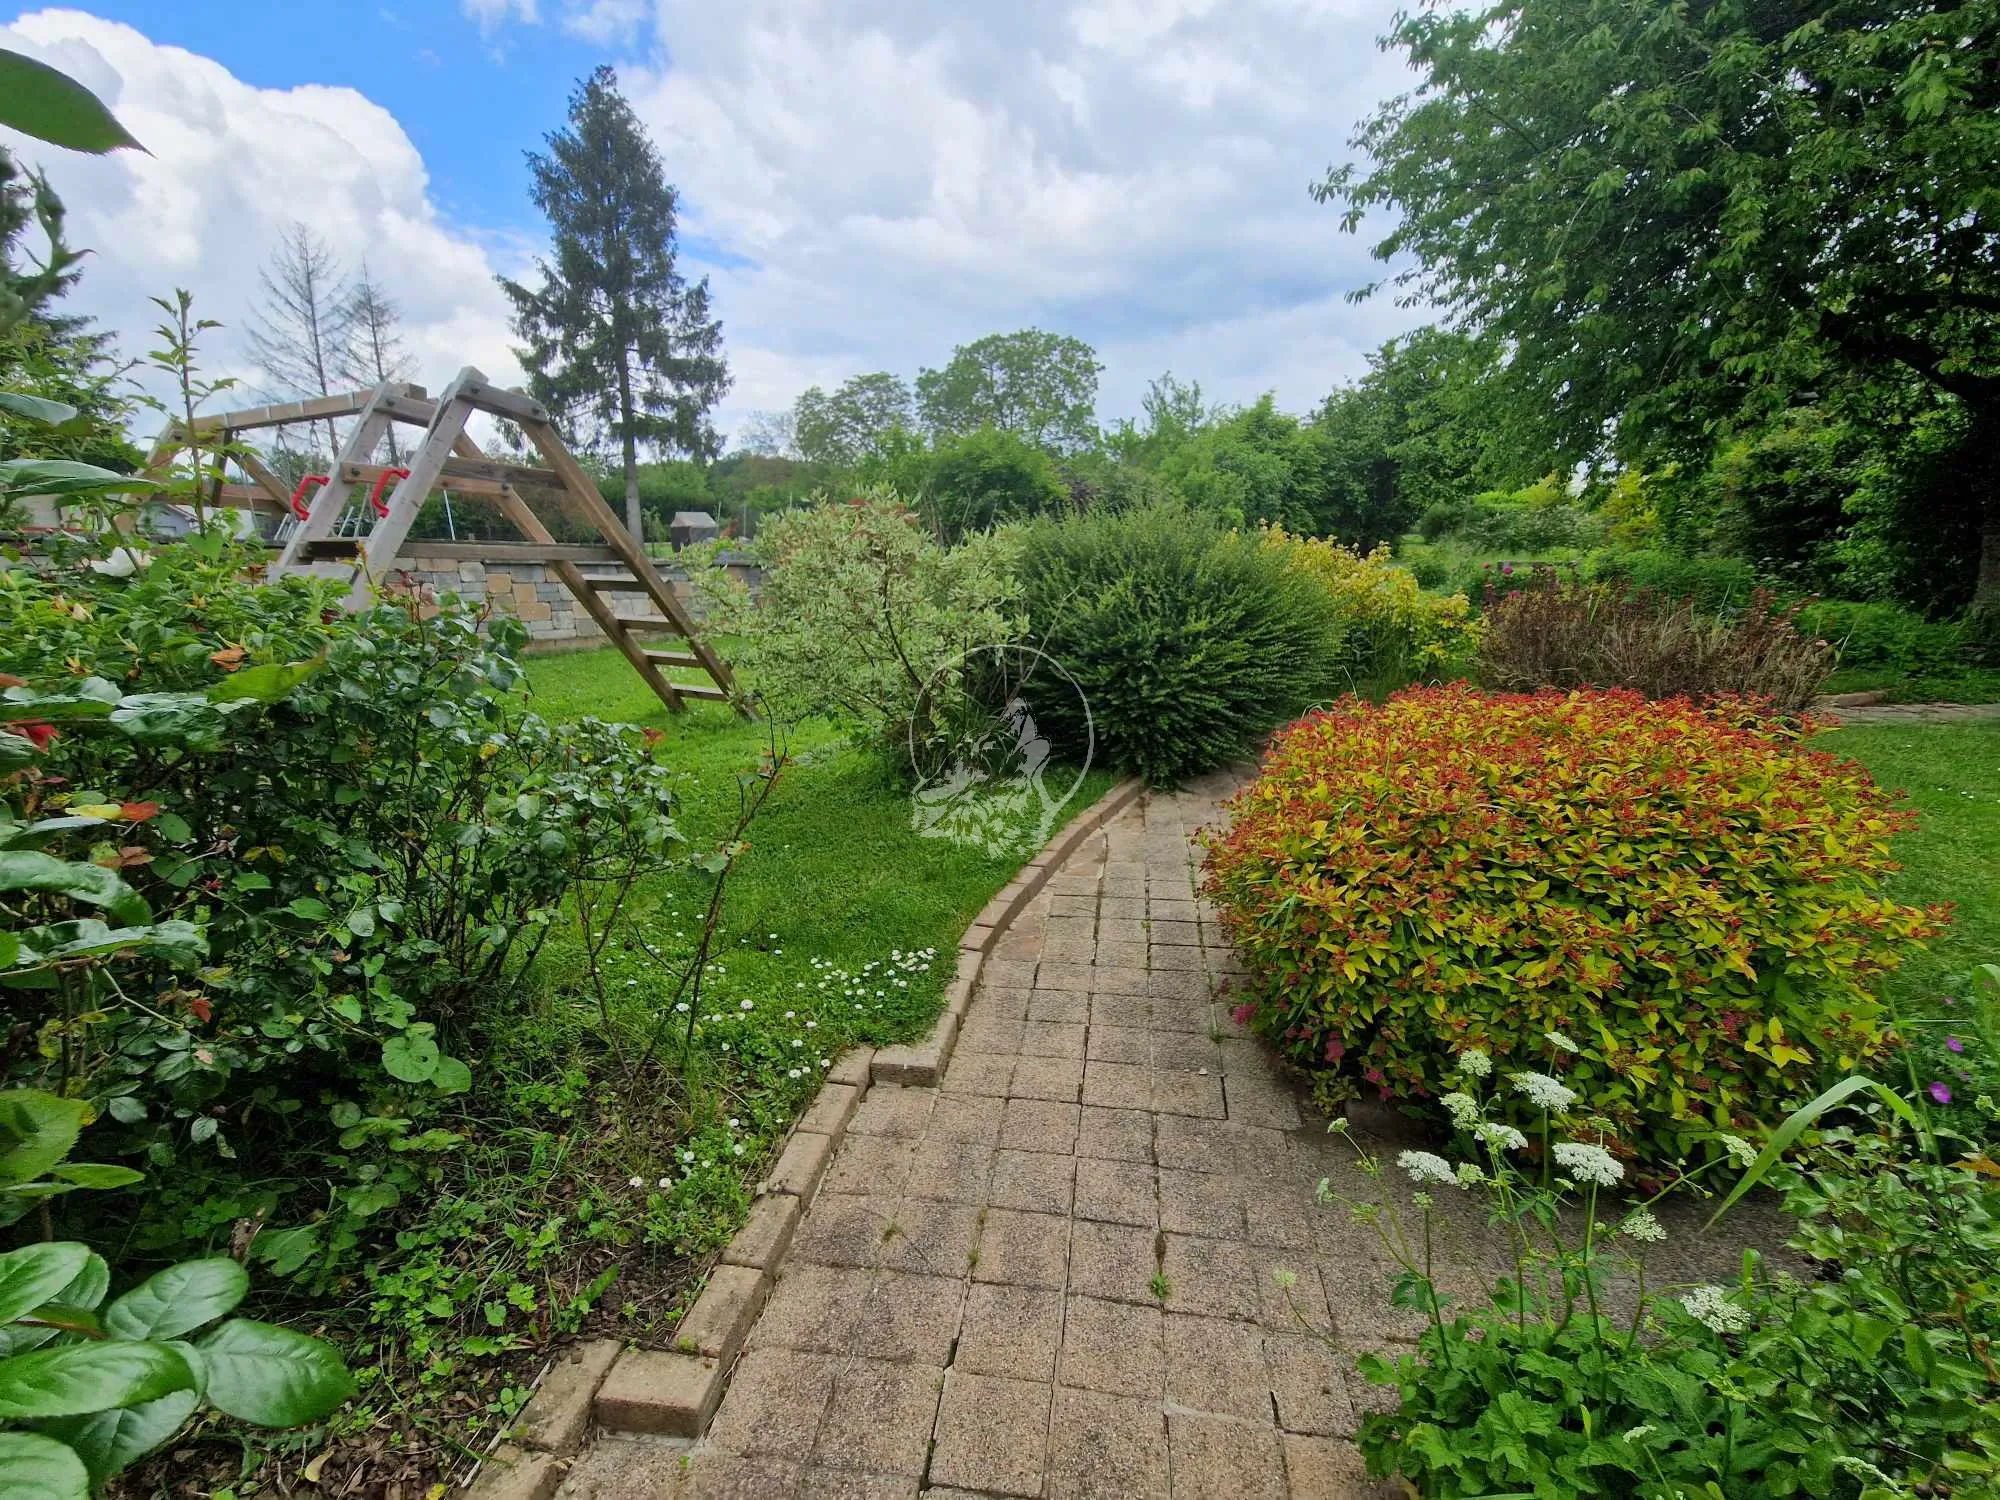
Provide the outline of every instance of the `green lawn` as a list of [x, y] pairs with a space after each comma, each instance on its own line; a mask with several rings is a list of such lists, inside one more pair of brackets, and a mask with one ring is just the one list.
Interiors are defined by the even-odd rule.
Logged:
[[[2000, 961], [2000, 723], [1855, 727], [1829, 732], [1815, 746], [1861, 761], [1883, 785], [1902, 789], [1921, 818], [1917, 828], [1899, 837], [1895, 852], [1905, 867], [1891, 882], [1892, 893], [1908, 903], [1953, 903], [1954, 913], [1950, 928], [1890, 979], [1887, 992], [1915, 1041], [1920, 1085], [1943, 1080], [1961, 1100], [1976, 1088], [2000, 1085], [2000, 1065], [1972, 1038], [1968, 1017], [1978, 1004], [1962, 982], [1973, 965]], [[1985, 1036], [1993, 1037], [2000, 1016], [1990, 1002], [1982, 1008]], [[1960, 1055], [1946, 1052], [1944, 1037], [1957, 1035], [1968, 1049]]]

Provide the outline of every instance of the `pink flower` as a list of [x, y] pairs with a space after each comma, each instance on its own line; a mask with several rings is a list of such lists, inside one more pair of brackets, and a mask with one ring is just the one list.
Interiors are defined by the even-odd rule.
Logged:
[[1949, 1050], [1955, 1053], [1962, 1053], [1964, 1049], [1962, 1041], [1955, 1036], [1948, 1036], [1945, 1044]]
[[1952, 1103], [1953, 1096], [1949, 1087], [1941, 1081], [1934, 1081], [1928, 1087], [1928, 1092], [1934, 1101], [1940, 1105]]
[[1253, 1008], [1251, 1004], [1247, 1002], [1238, 1005], [1231, 1012], [1233, 1022], [1239, 1026], [1248, 1024], [1252, 1014]]

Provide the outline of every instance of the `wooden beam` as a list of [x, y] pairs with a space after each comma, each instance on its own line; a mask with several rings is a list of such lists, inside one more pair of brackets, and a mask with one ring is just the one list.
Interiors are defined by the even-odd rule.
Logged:
[[243, 452], [232, 455], [233, 459], [271, 499], [280, 513], [289, 513], [289, 491], [282, 480], [264, 463], [260, 457], [246, 448]]
[[402, 559], [445, 562], [519, 563], [523, 564], [552, 563], [557, 561], [599, 563], [616, 562], [616, 555], [609, 547], [553, 543], [470, 541], [406, 540], [398, 554]]
[[[206, 437], [219, 431], [236, 432], [359, 414], [375, 403], [381, 386], [370, 390], [337, 393], [304, 400], [196, 416], [193, 429]], [[398, 420], [427, 425], [435, 411], [422, 387], [401, 382], [389, 382], [390, 389], [380, 402], [380, 409]]]
[[[496, 497], [501, 486], [507, 484], [555, 488], [561, 485], [560, 477], [551, 470], [459, 458], [448, 458], [442, 471], [442, 485], [469, 493]], [[342, 479], [348, 482], [372, 484], [385, 470], [385, 466], [369, 463], [342, 463]]]
[[519, 422], [548, 423], [551, 418], [546, 408], [525, 395], [494, 386], [474, 367], [463, 368], [453, 384], [454, 390], [478, 409]]

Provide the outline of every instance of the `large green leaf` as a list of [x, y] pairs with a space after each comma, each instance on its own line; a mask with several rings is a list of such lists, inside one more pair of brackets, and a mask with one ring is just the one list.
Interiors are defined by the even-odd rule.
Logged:
[[79, 415], [77, 407], [21, 392], [0, 391], [0, 409], [52, 427], [68, 422]]
[[52, 1175], [59, 1180], [87, 1190], [107, 1190], [132, 1185], [144, 1180], [144, 1174], [130, 1168], [107, 1164], [87, 1163], [64, 1163], [52, 1169]]
[[392, 1077], [407, 1083], [421, 1083], [430, 1080], [438, 1069], [441, 1058], [440, 1049], [430, 1036], [411, 1031], [392, 1035], [382, 1046], [382, 1065]]
[[163, 487], [162, 482], [138, 475], [120, 474], [102, 467], [74, 460], [46, 459], [13, 459], [0, 462], [0, 489], [23, 494], [61, 498], [87, 495], [158, 490]]
[[86, 1246], [71, 1241], [33, 1244], [0, 1256], [0, 1323], [9, 1323], [53, 1300], [86, 1269], [91, 1253]]
[[160, 1271], [113, 1302], [103, 1315], [107, 1330], [120, 1337], [137, 1339], [178, 1337], [214, 1321], [231, 1311], [249, 1290], [249, 1275], [234, 1261], [224, 1257], [186, 1261]]
[[0, 1090], [0, 1184], [27, 1182], [40, 1177], [65, 1158], [77, 1140], [89, 1112], [87, 1103], [29, 1089]]
[[180, 1353], [162, 1344], [121, 1341], [70, 1344], [0, 1360], [0, 1420], [16, 1421], [84, 1415], [112, 1408], [130, 1406], [195, 1386], [195, 1376]]
[[91, 1485], [89, 1473], [83, 1460], [71, 1449], [58, 1440], [34, 1433], [0, 1433], [0, 1495], [30, 1497], [36, 1500], [88, 1500]]
[[290, 1427], [320, 1419], [335, 1410], [354, 1391], [354, 1383], [337, 1351], [324, 1341], [261, 1322], [239, 1319], [227, 1322], [197, 1345], [207, 1366], [207, 1398], [213, 1406], [231, 1416], [269, 1427]]
[[207, 689], [207, 697], [214, 702], [246, 700], [267, 704], [277, 702], [289, 695], [296, 686], [323, 666], [326, 658], [322, 657], [288, 663], [271, 663], [240, 670]]
[[101, 1255], [92, 1252], [73, 1280], [58, 1293], [55, 1300], [60, 1303], [77, 1308], [94, 1309], [100, 1305], [109, 1288], [110, 1279], [108, 1264]]
[[140, 1458], [167, 1442], [183, 1427], [201, 1401], [196, 1391], [186, 1389], [128, 1408], [50, 1423], [46, 1431], [68, 1443], [85, 1463], [92, 1483], [99, 1486]]
[[30, 891], [61, 896], [103, 908], [124, 923], [144, 923], [151, 915], [143, 900], [123, 879], [104, 867], [83, 862], [64, 860], [36, 850], [10, 849], [0, 851], [0, 891]]
[[0, 694], [0, 719], [59, 722], [75, 719], [108, 717], [120, 701], [121, 694], [116, 685], [105, 679], [93, 676], [84, 678], [57, 690], [44, 692], [28, 687], [12, 687]]
[[1864, 1075], [1850, 1075], [1794, 1111], [1773, 1132], [1767, 1144], [1704, 1226], [1710, 1228], [1765, 1177], [1805, 1130], [1825, 1114], [1846, 1104], [1856, 1093], [1871, 1092], [1921, 1134], [1924, 1130], [1923, 1122], [1908, 1102], [1892, 1089]]
[[114, 929], [92, 918], [28, 929], [18, 934], [17, 962], [23, 966], [106, 954], [127, 950], [155, 955], [173, 962], [191, 963], [207, 955], [207, 943], [203, 930], [180, 918], [150, 925]]
[[59, 70], [10, 50], [0, 49], [0, 123], [36, 138], [77, 151], [100, 154], [124, 147], [143, 149], [92, 92]]

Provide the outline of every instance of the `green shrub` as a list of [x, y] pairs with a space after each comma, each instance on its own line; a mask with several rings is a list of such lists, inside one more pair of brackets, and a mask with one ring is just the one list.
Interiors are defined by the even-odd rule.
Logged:
[[1629, 590], [1648, 589], [1662, 596], [1693, 601], [1699, 608], [1711, 612], [1746, 603], [1759, 582], [1751, 565], [1736, 558], [1690, 557], [1661, 551], [1605, 552], [1591, 559], [1590, 581], [1617, 585]]
[[1830, 642], [1842, 667], [1885, 667], [1907, 675], [1952, 671], [1965, 663], [1965, 632], [1957, 622], [1934, 622], [1900, 606], [1820, 599], [1801, 608], [1797, 618], [1800, 629]]
[[1006, 521], [1023, 520], [1068, 508], [1071, 494], [1051, 457], [1015, 434], [988, 427], [942, 442], [932, 455], [927, 488], [919, 509], [938, 534], [953, 542]]
[[1551, 1030], [1576, 1039], [1572, 1078], [1621, 1149], [1669, 1163], [1718, 1128], [1746, 1132], [1773, 1120], [1829, 1072], [1877, 1052], [1887, 1035], [1874, 984], [1937, 919], [1884, 898], [1889, 836], [1910, 821], [1859, 767], [1801, 749], [1790, 731], [1624, 692], [1494, 696], [1459, 686], [1406, 690], [1379, 707], [1354, 700], [1307, 718], [1278, 738], [1258, 778], [1233, 802], [1234, 825], [1210, 847], [1207, 888], [1248, 968], [1255, 1027], [1337, 1093], [1366, 1085], [1414, 1099], [1442, 1093], [1454, 1053], [1478, 1046], [1511, 1067], [1542, 1067]]
[[1735, 696], [1760, 698], [1772, 712], [1797, 716], [1808, 709], [1834, 667], [1831, 648], [1798, 628], [1791, 612], [1777, 610], [1767, 593], [1755, 591], [1744, 608], [1731, 614], [1708, 611], [1694, 601], [1603, 584], [1565, 583], [1550, 570], [1537, 568], [1508, 593], [1489, 596], [1478, 651], [1478, 676], [1487, 686], [1512, 691], [1584, 687], [1632, 689], [1650, 698]]
[[1337, 690], [1342, 626], [1332, 596], [1257, 537], [1225, 532], [1214, 519], [1172, 506], [1040, 523], [1024, 530], [1019, 570], [1033, 636], [1073, 677], [1089, 702], [1088, 721], [1066, 689], [1029, 694], [1039, 725], [1074, 756], [1083, 753], [1094, 734], [1098, 755], [1158, 786], [1171, 786], [1241, 755], [1260, 735]]
[[[1463, 1148], [1455, 1157], [1405, 1150], [1398, 1160], [1414, 1191], [1390, 1191], [1387, 1170], [1364, 1152], [1363, 1167], [1384, 1187], [1378, 1202], [1353, 1201], [1355, 1215], [1377, 1226], [1401, 1273], [1394, 1300], [1427, 1315], [1413, 1352], [1362, 1357], [1361, 1373], [1393, 1391], [1393, 1405], [1364, 1415], [1357, 1439], [1372, 1474], [1399, 1474], [1435, 1500], [1530, 1493], [1542, 1500], [1709, 1495], [1751, 1500], [1804, 1496], [1883, 1500], [1909, 1495], [1992, 1495], [2000, 1483], [2000, 1376], [1988, 1354], [2000, 1330], [2000, 1184], [1946, 1160], [1939, 1140], [1835, 1131], [1786, 1182], [1784, 1209], [1795, 1222], [1789, 1248], [1819, 1272], [1802, 1282], [1750, 1250], [1728, 1283], [1656, 1289], [1663, 1277], [1640, 1278], [1636, 1296], [1612, 1297], [1614, 1278], [1672, 1234], [1648, 1207], [1613, 1210], [1610, 1194], [1626, 1177], [1617, 1161], [1588, 1143], [1587, 1106], [1552, 1113], [1567, 1141], [1552, 1146], [1560, 1192], [1536, 1170], [1529, 1142], [1492, 1118], [1489, 1068], [1470, 1055], [1449, 1103]], [[1436, 1284], [1426, 1258], [1437, 1197], [1463, 1191], [1482, 1198], [1514, 1257], [1515, 1271], [1460, 1306]], [[1669, 1283], [1683, 1275], [1684, 1249], [1668, 1244]], [[1900, 1113], [1916, 1119], [1905, 1102], [1876, 1089]], [[1736, 1193], [1769, 1169], [1760, 1159]]]

